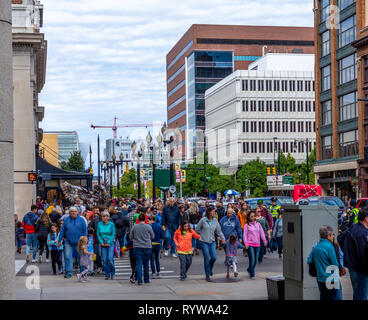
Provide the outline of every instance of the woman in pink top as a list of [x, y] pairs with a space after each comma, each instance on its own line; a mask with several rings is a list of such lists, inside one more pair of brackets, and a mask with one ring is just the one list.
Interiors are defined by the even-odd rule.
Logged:
[[261, 225], [256, 220], [255, 213], [252, 211], [247, 214], [246, 223], [244, 227], [243, 239], [245, 247], [248, 253], [249, 262], [249, 266], [247, 270], [251, 279], [255, 281], [255, 267], [257, 263], [260, 250], [260, 245], [261, 247], [260, 241], [263, 241], [264, 244], [267, 245], [267, 243], [263, 229]]

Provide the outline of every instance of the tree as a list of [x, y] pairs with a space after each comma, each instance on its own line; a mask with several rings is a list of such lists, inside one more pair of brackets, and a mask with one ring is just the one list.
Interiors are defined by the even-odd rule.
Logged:
[[[134, 168], [133, 168], [129, 170], [129, 173], [125, 172], [121, 178], [120, 179], [120, 187], [118, 190], [117, 187], [113, 187], [113, 195], [119, 197], [127, 197], [131, 196], [136, 197], [138, 196], [138, 192], [137, 188], [135, 191], [134, 186], [137, 182], [137, 174]], [[143, 193], [144, 187], [144, 186], [141, 182], [141, 189]]]
[[249, 189], [254, 197], [259, 197], [263, 196], [268, 189], [267, 184], [267, 167], [266, 163], [257, 158], [257, 159], [246, 163], [237, 173], [236, 186], [238, 192], [244, 192]]
[[61, 167], [63, 170], [80, 172], [84, 172], [85, 170], [85, 166], [83, 158], [81, 157], [81, 153], [78, 151], [74, 151], [71, 155], [67, 162], [65, 161], [61, 162]]
[[[315, 183], [315, 177], [313, 171], [313, 167], [316, 163], [316, 148], [314, 147], [312, 151], [310, 153], [308, 157], [309, 163], [309, 184], [314, 185]], [[307, 184], [307, 165], [306, 161], [302, 163], [301, 168], [301, 177], [302, 183]]]

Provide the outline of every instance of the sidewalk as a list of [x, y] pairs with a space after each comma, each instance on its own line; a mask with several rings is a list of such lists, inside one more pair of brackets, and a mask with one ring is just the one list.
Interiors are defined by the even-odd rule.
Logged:
[[[191, 276], [185, 282], [175, 279], [153, 279], [150, 284], [146, 284], [142, 286], [132, 285], [128, 280], [104, 280], [104, 277], [91, 277], [89, 283], [78, 283], [75, 275], [70, 279], [66, 279], [56, 276], [41, 276], [40, 285], [40, 289], [36, 290], [28, 290], [25, 285], [26, 281], [26, 276], [16, 276], [16, 295], [17, 299], [30, 300], [60, 300], [67, 299], [90, 300], [102, 300], [106, 299], [113, 300], [185, 300], [193, 299], [200, 300], [220, 300], [224, 299], [237, 300], [268, 300], [266, 282], [265, 278], [278, 273], [261, 273], [256, 274], [256, 280], [252, 280], [248, 278], [247, 273], [241, 272], [238, 277], [237, 282], [231, 282], [225, 278], [225, 274], [214, 275], [213, 279], [218, 282], [209, 283], [204, 280], [202, 276]], [[348, 300], [352, 300], [352, 290], [349, 277], [345, 276], [342, 280], [343, 292], [344, 299]]]

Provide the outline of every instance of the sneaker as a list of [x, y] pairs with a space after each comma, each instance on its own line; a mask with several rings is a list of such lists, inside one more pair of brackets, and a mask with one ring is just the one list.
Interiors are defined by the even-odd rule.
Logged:
[[238, 272], [234, 272], [234, 277], [237, 277], [238, 276]]
[[111, 277], [111, 280], [115, 280], [115, 276], [113, 274]]
[[105, 280], [109, 280], [111, 278], [109, 276], [105, 276]]
[[41, 263], [42, 263], [42, 256], [39, 256], [38, 258], [38, 262]]
[[165, 250], [164, 255], [165, 256], [167, 257], [168, 255], [168, 250]]
[[135, 282], [135, 280], [131, 278], [130, 277], [130, 281], [133, 285]]
[[230, 278], [230, 274], [228, 272], [226, 275], [226, 278]]
[[279, 254], [279, 258], [281, 261], [282, 257], [282, 254]]
[[55, 276], [58, 274], [54, 273], [51, 275]]
[[50, 262], [49, 259], [46, 259], [46, 263], [49, 263]]
[[210, 277], [206, 277], [205, 280], [208, 282], [213, 282], [213, 281]]
[[30, 256], [28, 253], [26, 256], [26, 263], [29, 263], [30, 261]]
[[258, 261], [258, 264], [263, 264], [263, 261]]
[[175, 253], [173, 254], [172, 255], [173, 258], [177, 258], [177, 256]]
[[72, 276], [72, 274], [70, 273], [68, 273], [64, 275], [64, 278], [71, 278]]
[[154, 279], [156, 278], [156, 273], [152, 273], [151, 278]]
[[81, 281], [86, 282], [90, 282], [90, 280], [86, 277], [85, 277], [81, 279], [83, 280]]
[[102, 268], [100, 267], [98, 269], [97, 267], [97, 272], [99, 275], [102, 271]]
[[156, 275], [157, 279], [160, 278], [160, 274], [159, 271]]
[[63, 273], [63, 270], [60, 270], [58, 271], [60, 275], [61, 274]]
[[81, 282], [82, 278], [81, 279], [81, 274], [78, 273], [77, 276], [79, 282]]
[[185, 280], [185, 277], [180, 277], [180, 280], [183, 281]]
[[36, 263], [36, 259], [32, 259], [31, 263], [32, 261], [32, 263]]
[[139, 282], [138, 285], [141, 286], [144, 284], [141, 282]]
[[256, 280], [256, 278], [255, 277], [251, 277], [251, 280]]

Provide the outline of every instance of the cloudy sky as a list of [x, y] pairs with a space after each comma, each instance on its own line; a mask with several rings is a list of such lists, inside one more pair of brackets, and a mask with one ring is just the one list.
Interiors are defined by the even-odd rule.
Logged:
[[[43, 31], [48, 42], [47, 73], [45, 86], [40, 96], [40, 105], [45, 106], [45, 117], [40, 126], [46, 131], [55, 130], [77, 130], [81, 142], [91, 143], [96, 155], [97, 133], [104, 140], [112, 137], [112, 130], [106, 129], [95, 131], [90, 128], [90, 124], [111, 125], [116, 115], [121, 123], [152, 123], [152, 121], [166, 121], [166, 101], [165, 68], [166, 54], [192, 24], [278, 25], [283, 26], [313, 26], [313, 1], [308, 0], [137, 0], [43, 0], [44, 8], [44, 26]], [[119, 129], [118, 136], [135, 136], [146, 133], [140, 129]]]

